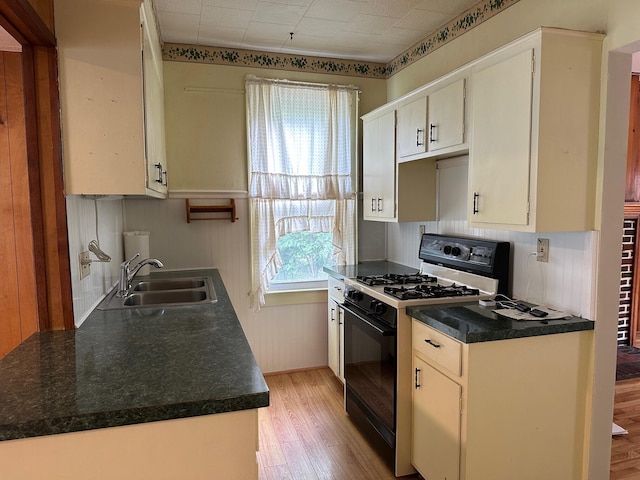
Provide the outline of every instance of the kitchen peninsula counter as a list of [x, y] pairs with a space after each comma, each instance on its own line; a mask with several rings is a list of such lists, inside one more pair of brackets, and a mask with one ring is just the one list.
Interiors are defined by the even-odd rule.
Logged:
[[480, 306], [477, 301], [468, 303], [443, 304], [424, 306], [411, 306], [406, 309], [408, 315], [425, 324], [464, 343], [473, 343], [538, 336], [589, 330], [594, 330], [594, 321], [572, 316], [554, 320], [514, 320], [493, 312], [496, 307], [488, 307]]
[[209, 415], [264, 407], [269, 405], [269, 391], [232, 306], [218, 269], [152, 273], [151, 278], [202, 275], [211, 275], [218, 300], [213, 304], [161, 308], [123, 309], [104, 311], [94, 310], [81, 327], [73, 331], [44, 332], [34, 335], [0, 361], [0, 440], [10, 440]]

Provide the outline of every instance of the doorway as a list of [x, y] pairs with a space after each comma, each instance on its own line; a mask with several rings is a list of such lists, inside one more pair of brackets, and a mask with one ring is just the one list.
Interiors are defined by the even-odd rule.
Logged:
[[0, 307], [3, 313], [0, 323], [0, 357], [36, 331], [74, 328], [65, 204], [63, 185], [55, 39], [53, 31], [53, 1], [47, 0], [35, 3], [11, 1], [0, 2], [0, 90], [0, 151], [2, 171], [0, 201], [0, 255], [3, 272], [0, 282]]

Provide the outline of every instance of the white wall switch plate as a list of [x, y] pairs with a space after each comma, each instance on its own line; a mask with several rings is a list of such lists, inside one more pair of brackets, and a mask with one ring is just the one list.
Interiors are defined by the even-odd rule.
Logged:
[[537, 261], [542, 262], [549, 262], [549, 239], [537, 238], [537, 253], [536, 257]]

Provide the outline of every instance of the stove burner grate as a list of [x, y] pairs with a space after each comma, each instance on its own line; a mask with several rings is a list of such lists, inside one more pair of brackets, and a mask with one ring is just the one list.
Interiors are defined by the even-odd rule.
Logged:
[[384, 285], [398, 285], [413, 284], [436, 283], [438, 278], [423, 274], [417, 273], [415, 274], [389, 274], [379, 275], [359, 276], [355, 277], [358, 282], [371, 286]]
[[479, 289], [471, 288], [464, 286], [460, 286], [453, 284], [449, 286], [425, 284], [421, 284], [409, 288], [405, 287], [384, 287], [384, 292], [392, 296], [402, 300], [426, 298], [441, 298], [480, 295]]

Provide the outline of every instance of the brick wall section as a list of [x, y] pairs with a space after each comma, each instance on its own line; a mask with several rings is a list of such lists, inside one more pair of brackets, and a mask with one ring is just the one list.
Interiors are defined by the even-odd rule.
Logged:
[[624, 224], [622, 252], [622, 258], [620, 288], [620, 298], [618, 322], [618, 336], [617, 334], [618, 345], [628, 345], [630, 341], [629, 331], [630, 327], [633, 275], [633, 268], [636, 232], [638, 225], [636, 219], [625, 219]]

